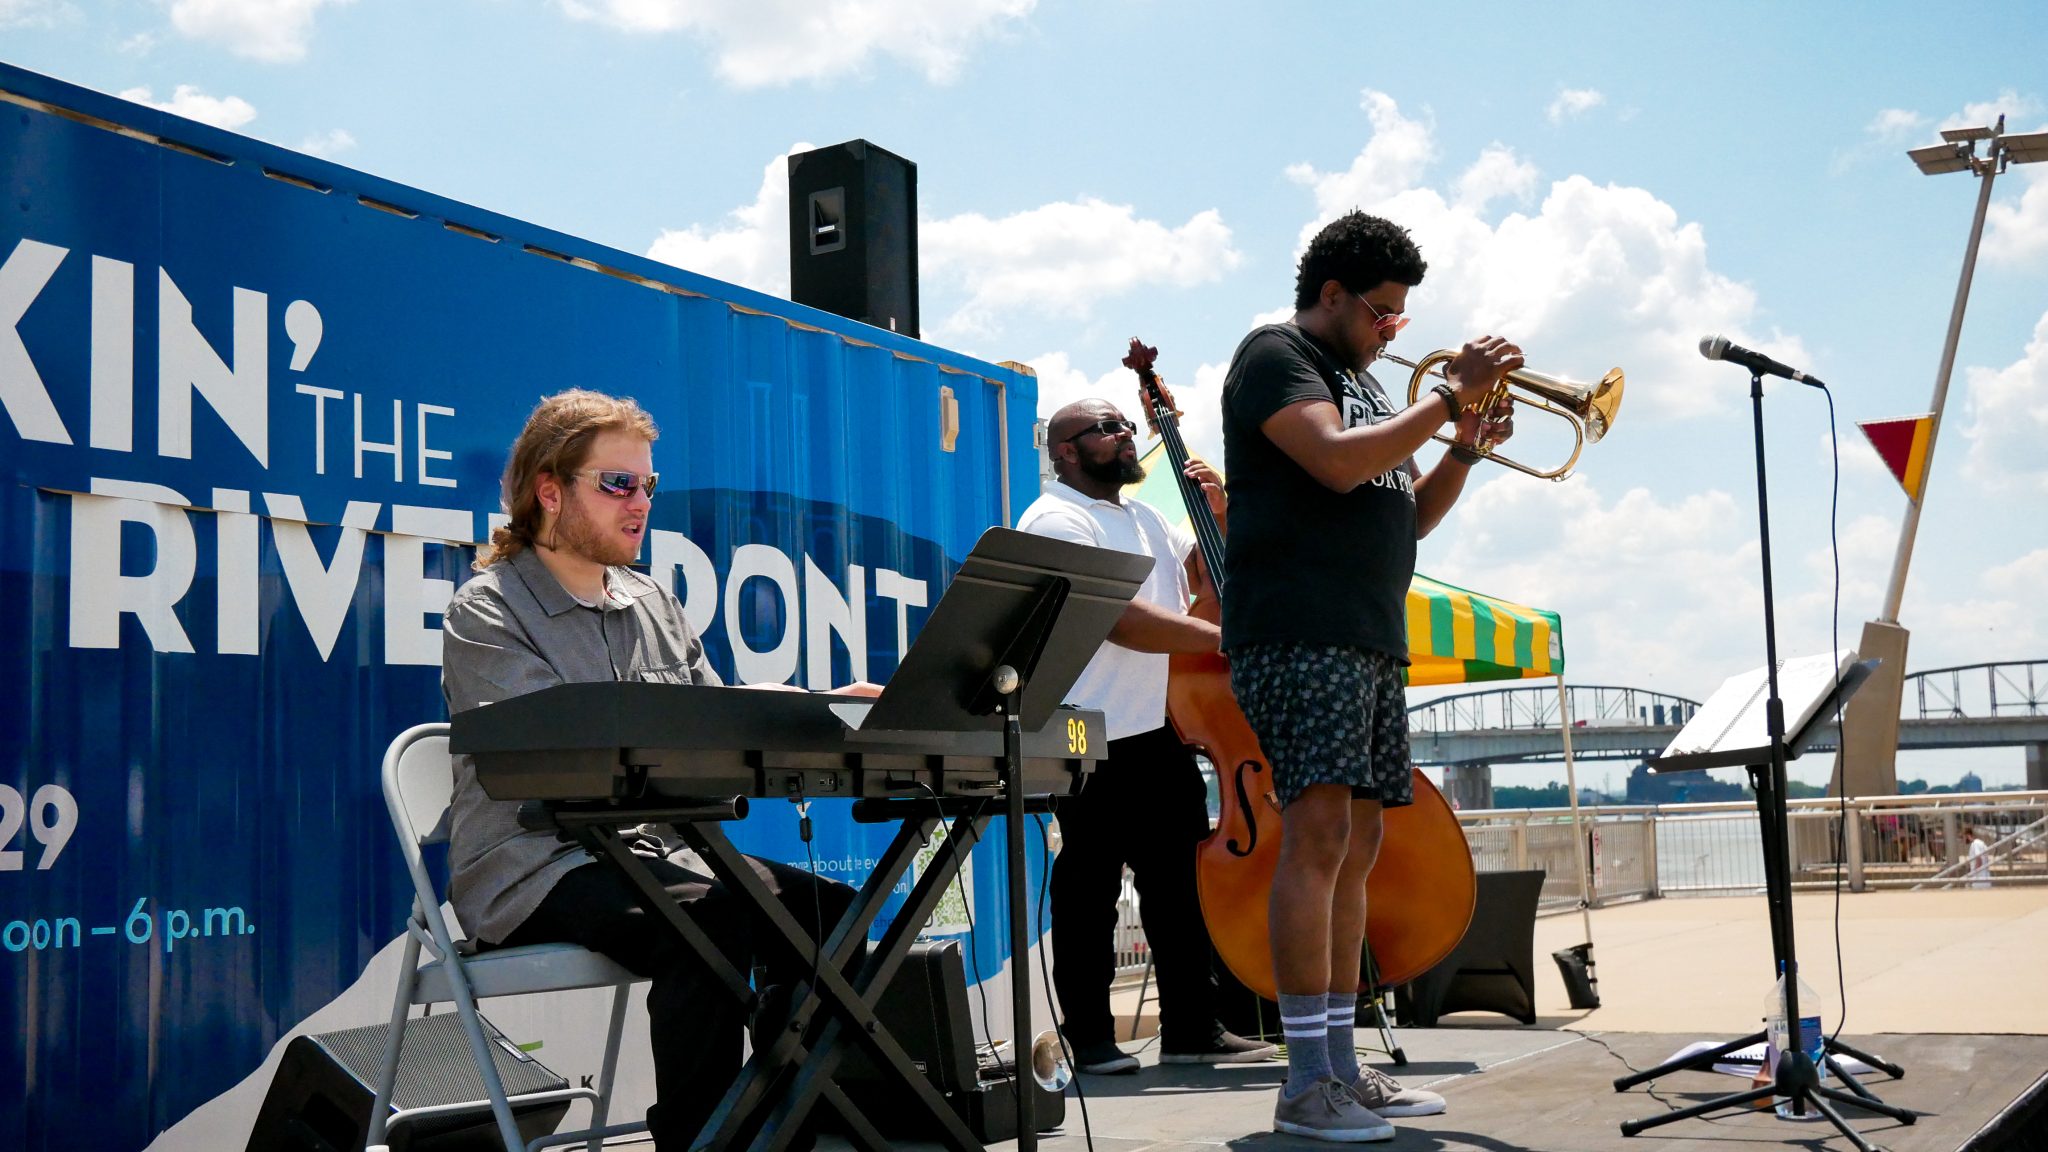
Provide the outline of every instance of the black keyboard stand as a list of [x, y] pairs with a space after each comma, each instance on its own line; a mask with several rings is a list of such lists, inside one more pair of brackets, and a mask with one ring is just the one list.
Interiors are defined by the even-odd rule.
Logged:
[[[873, 1007], [993, 816], [1005, 814], [1005, 797], [856, 801], [853, 816], [866, 823], [898, 821], [898, 832], [850, 906], [820, 947], [768, 890], [718, 824], [746, 814], [745, 798], [719, 804], [624, 810], [603, 804], [557, 806], [555, 824], [632, 881], [644, 907], [670, 924], [734, 996], [751, 1008], [758, 996], [683, 907], [674, 902], [616, 830], [621, 819], [669, 821], [715, 874], [774, 927], [776, 936], [762, 945], [783, 948], [818, 972], [818, 986], [795, 989], [788, 1026], [753, 1054], [691, 1147], [780, 1152], [821, 1098], [839, 1112], [856, 1147], [875, 1152], [891, 1148], [833, 1080], [845, 1042], [854, 1042], [929, 1113], [941, 1144], [958, 1152], [981, 1152], [983, 1146], [874, 1014]], [[846, 974], [882, 908], [944, 818], [951, 821], [950, 832], [921, 873], [905, 904], [850, 977]], [[1026, 812], [1048, 811], [1045, 797], [1025, 799]]]

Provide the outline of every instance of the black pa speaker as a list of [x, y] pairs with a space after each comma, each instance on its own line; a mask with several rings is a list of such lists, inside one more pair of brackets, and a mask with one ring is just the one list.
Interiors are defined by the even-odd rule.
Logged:
[[789, 156], [787, 160], [790, 222], [791, 300], [915, 338], [919, 336], [916, 164], [861, 139]]
[[[969, 1024], [971, 1018], [960, 941], [915, 944], [876, 1005], [874, 1013], [970, 1130], [985, 1143], [1009, 1142], [1018, 1136], [1017, 1082], [1013, 1065], [978, 1055]], [[870, 1122], [885, 1136], [907, 1139], [936, 1137], [936, 1126], [899, 1084], [884, 1079], [859, 1046], [850, 1042], [835, 1077]], [[1059, 1128], [1065, 1120], [1064, 1095], [1045, 1091], [1027, 1077], [1023, 1090], [1033, 1093], [1033, 1123], [1040, 1132]], [[824, 1128], [837, 1125], [830, 1105], [821, 1105], [819, 1115]]]
[[[294, 1038], [287, 1047], [252, 1130], [247, 1152], [359, 1152], [363, 1151], [389, 1028], [388, 1024]], [[396, 1109], [485, 1100], [485, 1089], [458, 1018], [453, 1012], [409, 1021], [395, 1086]], [[476, 1109], [399, 1124], [387, 1134], [392, 1152], [496, 1152], [501, 1143], [487, 1102]], [[568, 1088], [567, 1081], [518, 1048], [484, 1020], [484, 1029], [507, 1096]], [[525, 1140], [554, 1132], [570, 1107], [566, 1099], [522, 1106], [514, 1101], [515, 1119]]]

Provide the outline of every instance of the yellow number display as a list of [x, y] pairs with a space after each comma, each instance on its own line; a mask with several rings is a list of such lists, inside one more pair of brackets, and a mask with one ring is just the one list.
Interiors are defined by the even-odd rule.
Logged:
[[1086, 754], [1088, 749], [1088, 734], [1085, 721], [1079, 718], [1069, 718], [1067, 722], [1067, 731], [1069, 752], [1077, 755]]

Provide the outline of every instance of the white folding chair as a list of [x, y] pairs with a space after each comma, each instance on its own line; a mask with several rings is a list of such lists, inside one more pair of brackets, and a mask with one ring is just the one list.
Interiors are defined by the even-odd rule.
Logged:
[[[422, 861], [422, 845], [446, 842], [453, 780], [445, 722], [410, 727], [389, 745], [382, 764], [383, 792], [415, 893], [397, 992], [366, 1143], [373, 1149], [384, 1144], [386, 1131], [393, 1124], [489, 1106], [508, 1152], [585, 1142], [590, 1152], [597, 1152], [607, 1137], [646, 1132], [645, 1123], [605, 1126], [631, 982], [641, 978], [605, 956], [566, 942], [477, 951], [456, 937]], [[475, 1004], [479, 999], [597, 987], [613, 988], [609, 1029], [598, 1087], [576, 1087], [507, 1097]], [[488, 1099], [391, 1111], [406, 1022], [413, 1005], [454, 1004]], [[521, 1141], [511, 1105], [577, 1098], [590, 1099], [592, 1114], [589, 1128]], [[428, 963], [419, 963], [422, 947], [431, 954]]]

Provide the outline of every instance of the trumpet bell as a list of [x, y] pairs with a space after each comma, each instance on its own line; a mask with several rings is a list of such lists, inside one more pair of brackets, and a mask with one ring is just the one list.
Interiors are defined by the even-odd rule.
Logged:
[[1581, 418], [1584, 425], [1586, 443], [1595, 443], [1602, 439], [1613, 423], [1621, 403], [1625, 386], [1624, 373], [1619, 367], [1609, 370], [1598, 385], [1592, 385], [1581, 410]]
[[[1567, 422], [1575, 439], [1568, 458], [1562, 465], [1546, 470], [1529, 466], [1485, 447], [1477, 449], [1485, 458], [1541, 479], [1561, 480], [1570, 474], [1584, 445], [1598, 442], [1612, 429], [1625, 391], [1624, 372], [1618, 367], [1608, 371], [1598, 384], [1588, 384], [1523, 368], [1509, 371], [1479, 407], [1488, 409], [1503, 399], [1537, 408]], [[1409, 404], [1415, 403], [1428, 376], [1445, 377], [1444, 367], [1457, 353], [1443, 348], [1415, 362], [1383, 352], [1380, 357], [1413, 370], [1409, 388]], [[1439, 433], [1431, 439], [1448, 444], [1454, 442]]]
[[1507, 386], [1519, 389], [1542, 400], [1544, 406], [1574, 419], [1583, 427], [1585, 444], [1597, 443], [1613, 425], [1625, 391], [1625, 378], [1621, 368], [1613, 368], [1595, 385], [1522, 369], [1508, 373], [1503, 382]]

